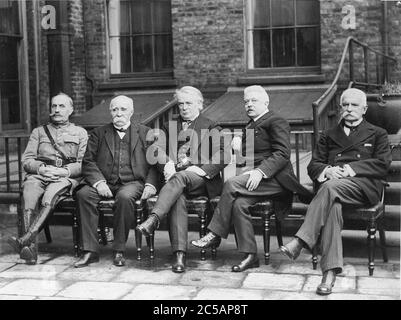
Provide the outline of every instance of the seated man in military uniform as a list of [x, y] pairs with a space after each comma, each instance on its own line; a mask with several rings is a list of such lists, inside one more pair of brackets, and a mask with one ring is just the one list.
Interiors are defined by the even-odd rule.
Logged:
[[[81, 162], [86, 148], [88, 137], [86, 130], [69, 122], [69, 118], [73, 111], [73, 100], [65, 93], [60, 93], [51, 99], [51, 107], [50, 122], [33, 130], [31, 134], [25, 151], [22, 157], [22, 164], [26, 174], [23, 186], [23, 211], [25, 232], [21, 238], [11, 237], [8, 241], [28, 264], [35, 264], [37, 260], [36, 236], [57, 202], [60, 196], [69, 193], [78, 184], [81, 173]], [[39, 201], [40, 203], [38, 212], [34, 215]]]

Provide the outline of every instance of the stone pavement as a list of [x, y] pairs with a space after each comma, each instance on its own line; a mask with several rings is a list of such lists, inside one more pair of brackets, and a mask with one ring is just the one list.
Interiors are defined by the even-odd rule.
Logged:
[[[189, 248], [188, 252], [187, 271], [181, 275], [171, 272], [172, 256], [170, 250], [167, 231], [157, 231], [155, 243], [155, 260], [152, 264], [149, 259], [147, 248], [143, 247], [143, 261], [135, 261], [134, 231], [131, 232], [127, 253], [128, 259], [126, 266], [120, 268], [112, 266], [112, 257], [111, 246], [102, 247], [101, 261], [86, 268], [76, 269], [72, 266], [75, 259], [72, 252], [72, 236], [70, 227], [51, 226], [53, 241], [50, 245], [45, 243], [44, 236], [40, 235], [40, 252], [38, 264], [34, 266], [25, 265], [6, 243], [6, 237], [16, 233], [16, 228], [9, 223], [0, 223], [0, 300], [72, 300], [82, 299], [165, 300], [264, 300], [354, 300], [400, 300], [400, 232], [388, 232], [389, 255], [390, 261], [386, 264], [382, 262], [379, 247], [376, 256], [376, 265], [374, 276], [368, 277], [367, 262], [365, 244], [366, 232], [344, 231], [344, 245], [345, 265], [344, 272], [338, 277], [332, 294], [326, 297], [317, 296], [314, 291], [321, 279], [320, 270], [312, 270], [309, 252], [303, 252], [296, 262], [289, 261], [277, 252], [277, 243], [274, 235], [271, 240], [271, 264], [239, 273], [230, 272], [232, 264], [242, 259], [241, 255], [237, 252], [233, 235], [223, 242], [218, 251], [216, 260], [212, 260], [208, 251], [206, 261], [200, 261], [199, 249]], [[263, 242], [261, 236], [257, 236], [260, 259], [263, 263]], [[197, 238], [197, 234], [190, 231], [189, 240]]]

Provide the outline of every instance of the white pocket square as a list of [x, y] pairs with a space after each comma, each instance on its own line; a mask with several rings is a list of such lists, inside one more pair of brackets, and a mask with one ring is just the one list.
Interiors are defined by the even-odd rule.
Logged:
[[368, 143], [364, 144], [364, 147], [372, 147], [372, 144]]

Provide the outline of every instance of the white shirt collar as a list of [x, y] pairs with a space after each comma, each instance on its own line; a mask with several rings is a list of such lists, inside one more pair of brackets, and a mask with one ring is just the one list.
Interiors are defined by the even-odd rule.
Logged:
[[268, 108], [267, 110], [258, 116], [252, 119], [254, 122], [255, 122], [270, 111], [269, 110]]

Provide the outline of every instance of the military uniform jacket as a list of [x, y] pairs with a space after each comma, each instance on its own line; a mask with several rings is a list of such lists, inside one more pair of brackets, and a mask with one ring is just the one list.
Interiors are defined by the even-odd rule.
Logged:
[[[83, 174], [86, 183], [92, 186], [97, 182], [101, 180], [109, 181], [112, 174], [115, 147], [114, 144], [114, 128], [112, 123], [96, 128], [91, 132], [86, 151], [82, 162]], [[157, 169], [149, 164], [146, 158], [146, 152], [148, 145], [146, 140], [146, 136], [150, 128], [139, 124], [131, 123], [130, 151], [132, 155], [130, 159], [132, 171], [137, 181], [151, 184], [157, 188], [159, 179]]]
[[362, 189], [369, 203], [373, 205], [379, 201], [383, 186], [391, 161], [391, 153], [388, 140], [387, 132], [383, 129], [363, 120], [353, 135], [349, 136], [346, 135], [341, 124], [338, 125], [328, 130], [322, 134], [316, 147], [313, 153], [312, 159], [308, 167], [308, 173], [312, 180], [316, 180], [327, 166], [342, 166], [347, 163], [357, 175], [347, 178], [357, 183]]
[[[74, 157], [78, 160], [73, 163], [66, 164], [64, 167], [69, 171], [69, 177], [74, 186], [81, 177], [81, 165], [87, 144], [88, 138], [87, 132], [84, 128], [77, 126], [72, 123], [68, 123], [68, 124], [60, 126], [49, 124], [47, 126], [54, 140], [60, 147], [67, 157]], [[31, 134], [26, 148], [24, 153], [22, 156], [22, 165], [27, 174], [37, 174], [40, 166], [45, 163], [39, 159], [54, 160], [61, 158], [59, 152], [54, 148], [42, 126], [41, 126], [34, 129]]]

